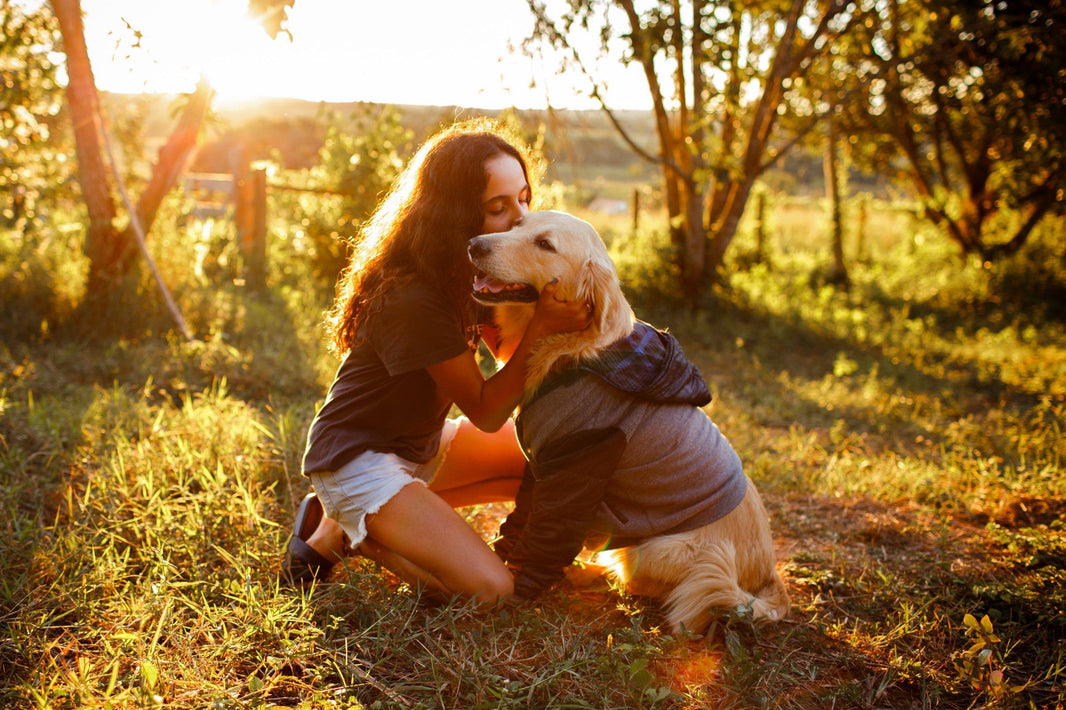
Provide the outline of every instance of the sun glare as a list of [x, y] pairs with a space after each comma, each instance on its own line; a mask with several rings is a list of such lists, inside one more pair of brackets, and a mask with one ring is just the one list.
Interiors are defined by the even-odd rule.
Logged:
[[[502, 4], [495, 0], [468, 0], [459, 11], [453, 4], [424, 0], [410, 3], [371, 3], [331, 0], [296, 3], [287, 14], [291, 38], [283, 33], [273, 40], [247, 13], [247, 0], [186, 0], [172, 3], [155, 0], [83, 0], [87, 39], [99, 88], [122, 93], [174, 93], [191, 91], [202, 75], [207, 77], [221, 104], [271, 96], [310, 100], [453, 105], [482, 108], [542, 107], [550, 101], [557, 108], [586, 108], [594, 106], [582, 76], [556, 77], [554, 61], [537, 62], [512, 51], [510, 44], [529, 33], [531, 20], [522, 4]], [[632, 108], [646, 93], [637, 67], [606, 66], [603, 76], [615, 108]]]
[[201, 75], [206, 76], [222, 102], [292, 93], [287, 89], [295, 83], [301, 84], [308, 96], [319, 88], [287, 73], [285, 57], [290, 42], [284, 33], [273, 41], [246, 12], [247, 0], [186, 0], [182, 3], [126, 2], [122, 0], [87, 1], [86, 31], [107, 38], [97, 44], [93, 63], [99, 84], [110, 90], [124, 92], [172, 93], [191, 90]]
[[246, 14], [243, 1], [211, 4], [211, 12], [205, 14], [204, 22], [197, 30], [202, 33], [196, 45], [195, 65], [207, 78], [221, 100], [254, 98], [271, 94], [271, 89], [284, 84], [287, 77], [279, 77], [274, 61], [269, 59], [289, 42], [284, 33], [274, 40], [270, 39], [258, 24]]

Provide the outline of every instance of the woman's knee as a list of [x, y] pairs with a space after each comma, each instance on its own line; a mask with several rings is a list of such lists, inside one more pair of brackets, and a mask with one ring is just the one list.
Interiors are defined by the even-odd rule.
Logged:
[[489, 555], [471, 554], [461, 565], [449, 565], [439, 570], [438, 575], [444, 585], [453, 592], [480, 602], [493, 604], [506, 598], [513, 594], [513, 578], [510, 572], [493, 552], [486, 549]]
[[501, 602], [512, 595], [514, 590], [512, 574], [501, 564], [499, 569], [491, 569], [485, 570], [476, 577], [469, 579], [472, 589], [468, 595], [483, 603], [494, 604]]

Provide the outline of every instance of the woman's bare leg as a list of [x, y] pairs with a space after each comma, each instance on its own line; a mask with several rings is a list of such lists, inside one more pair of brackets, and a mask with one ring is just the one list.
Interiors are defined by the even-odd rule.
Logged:
[[513, 501], [523, 474], [525, 460], [517, 441], [513, 421], [508, 421], [499, 431], [492, 433], [482, 432], [471, 423], [464, 419], [450, 445], [444, 459], [429, 488], [453, 507], [460, 507], [495, 502]]
[[[458, 593], [486, 601], [503, 588], [508, 596], [513, 588], [510, 574], [483, 540], [452, 508], [496, 502], [513, 501], [522, 477], [525, 462], [511, 421], [495, 433], [482, 432], [464, 418], [428, 490], [419, 485], [407, 485], [376, 514], [367, 516], [368, 539], [359, 547], [360, 552], [382, 565], [409, 583], [420, 583], [445, 595]], [[331, 519], [325, 517], [306, 542], [328, 558], [345, 555], [343, 528]], [[449, 550], [449, 543], [454, 551], [425, 554], [429, 548]], [[417, 507], [432, 499], [423, 511]], [[410, 518], [421, 518], [424, 512], [426, 519], [410, 522]], [[466, 580], [457, 579], [456, 574], [468, 576]], [[412, 535], [410, 530], [423, 530]]]
[[341, 525], [330, 518], [323, 516], [315, 530], [305, 542], [328, 560], [335, 560], [348, 554], [345, 544], [345, 534]]
[[358, 547], [359, 552], [366, 557], [383, 566], [408, 583], [414, 585], [419, 584], [442, 594], [448, 595], [449, 593], [445, 585], [429, 572], [415, 565], [405, 558], [368, 537]]
[[381, 556], [382, 563], [407, 581], [422, 584], [447, 594], [458, 594], [484, 603], [495, 604], [513, 593], [513, 581], [510, 573], [502, 562], [480, 537], [452, 507], [439, 496], [418, 483], [405, 486], [376, 513], [367, 517], [368, 538], [398, 557]]
[[[357, 548], [359, 553], [388, 569], [402, 579], [412, 585], [419, 584], [442, 594], [450, 596], [453, 592], [432, 574], [411, 562], [404, 557], [368, 536]], [[343, 528], [332, 519], [325, 516], [307, 542], [313, 548], [329, 560], [338, 559], [351, 553], [345, 546], [345, 537]]]
[[[435, 509], [441, 520], [442, 530], [457, 522], [462, 526], [449, 533], [455, 535], [457, 542], [441, 545], [443, 538], [433, 539], [436, 535], [435, 523], [427, 524], [424, 532], [409, 533], [418, 527], [405, 526], [407, 535], [387, 540], [381, 535], [396, 534], [395, 519], [410, 512], [420, 518], [423, 512], [416, 507], [408, 512], [406, 501], [399, 502], [400, 515], [391, 505], [399, 496], [395, 497], [374, 516], [367, 517], [368, 538], [359, 550], [410, 583], [418, 583], [447, 595], [458, 593], [481, 601], [510, 595], [514, 586], [511, 575], [477, 533], [452, 509], [465, 506], [514, 500], [526, 464], [515, 434], [513, 422], [509, 422], [496, 433], [482, 432], [464, 418], [449, 446], [445, 458], [426, 491], [417, 486], [407, 486], [401, 491], [406, 497], [435, 500], [426, 510]], [[399, 549], [398, 545], [409, 545], [406, 550]]]

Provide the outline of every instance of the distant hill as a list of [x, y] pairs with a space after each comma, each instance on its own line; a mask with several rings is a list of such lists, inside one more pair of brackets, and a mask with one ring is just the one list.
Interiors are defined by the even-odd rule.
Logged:
[[[245, 150], [250, 160], [279, 158], [286, 168], [304, 168], [314, 164], [324, 136], [320, 119], [324, 112], [350, 113], [359, 105], [354, 103], [336, 103], [273, 98], [251, 101], [219, 103], [214, 108], [211, 130], [195, 161], [194, 171], [223, 172], [230, 169], [233, 155], [239, 148]], [[654, 179], [657, 171], [628, 149], [602, 113], [591, 111], [567, 111], [526, 110], [516, 112], [533, 133], [541, 125], [545, 126], [545, 150], [551, 178], [592, 180], [604, 174], [642, 180]], [[136, 112], [143, 118], [146, 142], [151, 148], [162, 142], [172, 128], [175, 96], [110, 94], [103, 97], [111, 117]], [[397, 105], [401, 120], [414, 134], [416, 143], [440, 127], [458, 119], [499, 115], [500, 111], [454, 106]], [[650, 112], [623, 111], [618, 116], [637, 142], [654, 151], [654, 125]]]
[[[324, 112], [351, 113], [361, 104], [316, 102], [294, 99], [273, 98], [216, 104], [208, 137], [195, 159], [193, 170], [204, 172], [230, 172], [237, 150], [245, 151], [249, 160], [277, 159], [284, 168], [301, 169], [315, 164], [322, 143], [324, 126], [320, 118]], [[638, 157], [624, 142], [601, 111], [543, 110], [520, 110], [518, 114], [532, 134], [544, 125], [548, 178], [565, 182], [592, 197], [624, 198], [637, 185], [659, 186], [659, 169]], [[175, 97], [170, 95], [140, 95], [104, 94], [105, 105], [113, 119], [136, 112], [143, 118], [146, 142], [151, 151], [164, 140], [172, 128]], [[823, 188], [821, 158], [796, 149], [764, 179], [775, 190], [790, 194], [822, 194]], [[402, 123], [413, 132], [416, 144], [438, 128], [459, 119], [498, 115], [501, 111], [453, 106], [397, 105]], [[619, 111], [617, 117], [635, 141], [653, 155], [658, 152], [653, 117], [650, 111]], [[852, 190], [880, 192], [878, 180], [860, 175], [848, 177]]]

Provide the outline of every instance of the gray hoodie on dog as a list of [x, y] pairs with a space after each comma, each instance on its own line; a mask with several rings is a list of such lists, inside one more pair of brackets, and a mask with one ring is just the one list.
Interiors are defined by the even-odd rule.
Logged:
[[646, 538], [695, 529], [725, 516], [742, 501], [748, 485], [739, 457], [717, 427], [699, 407], [710, 402], [710, 394], [696, 367], [685, 358], [675, 338], [640, 322], [630, 336], [613, 345], [595, 361], [570, 369], [548, 380], [522, 408], [517, 423], [519, 440], [530, 462], [531, 481], [526, 481], [528, 511], [515, 510], [524, 520], [500, 532], [513, 538], [499, 553], [516, 569], [516, 594], [530, 596], [554, 580], [583, 545], [596, 550], [633, 545]]

